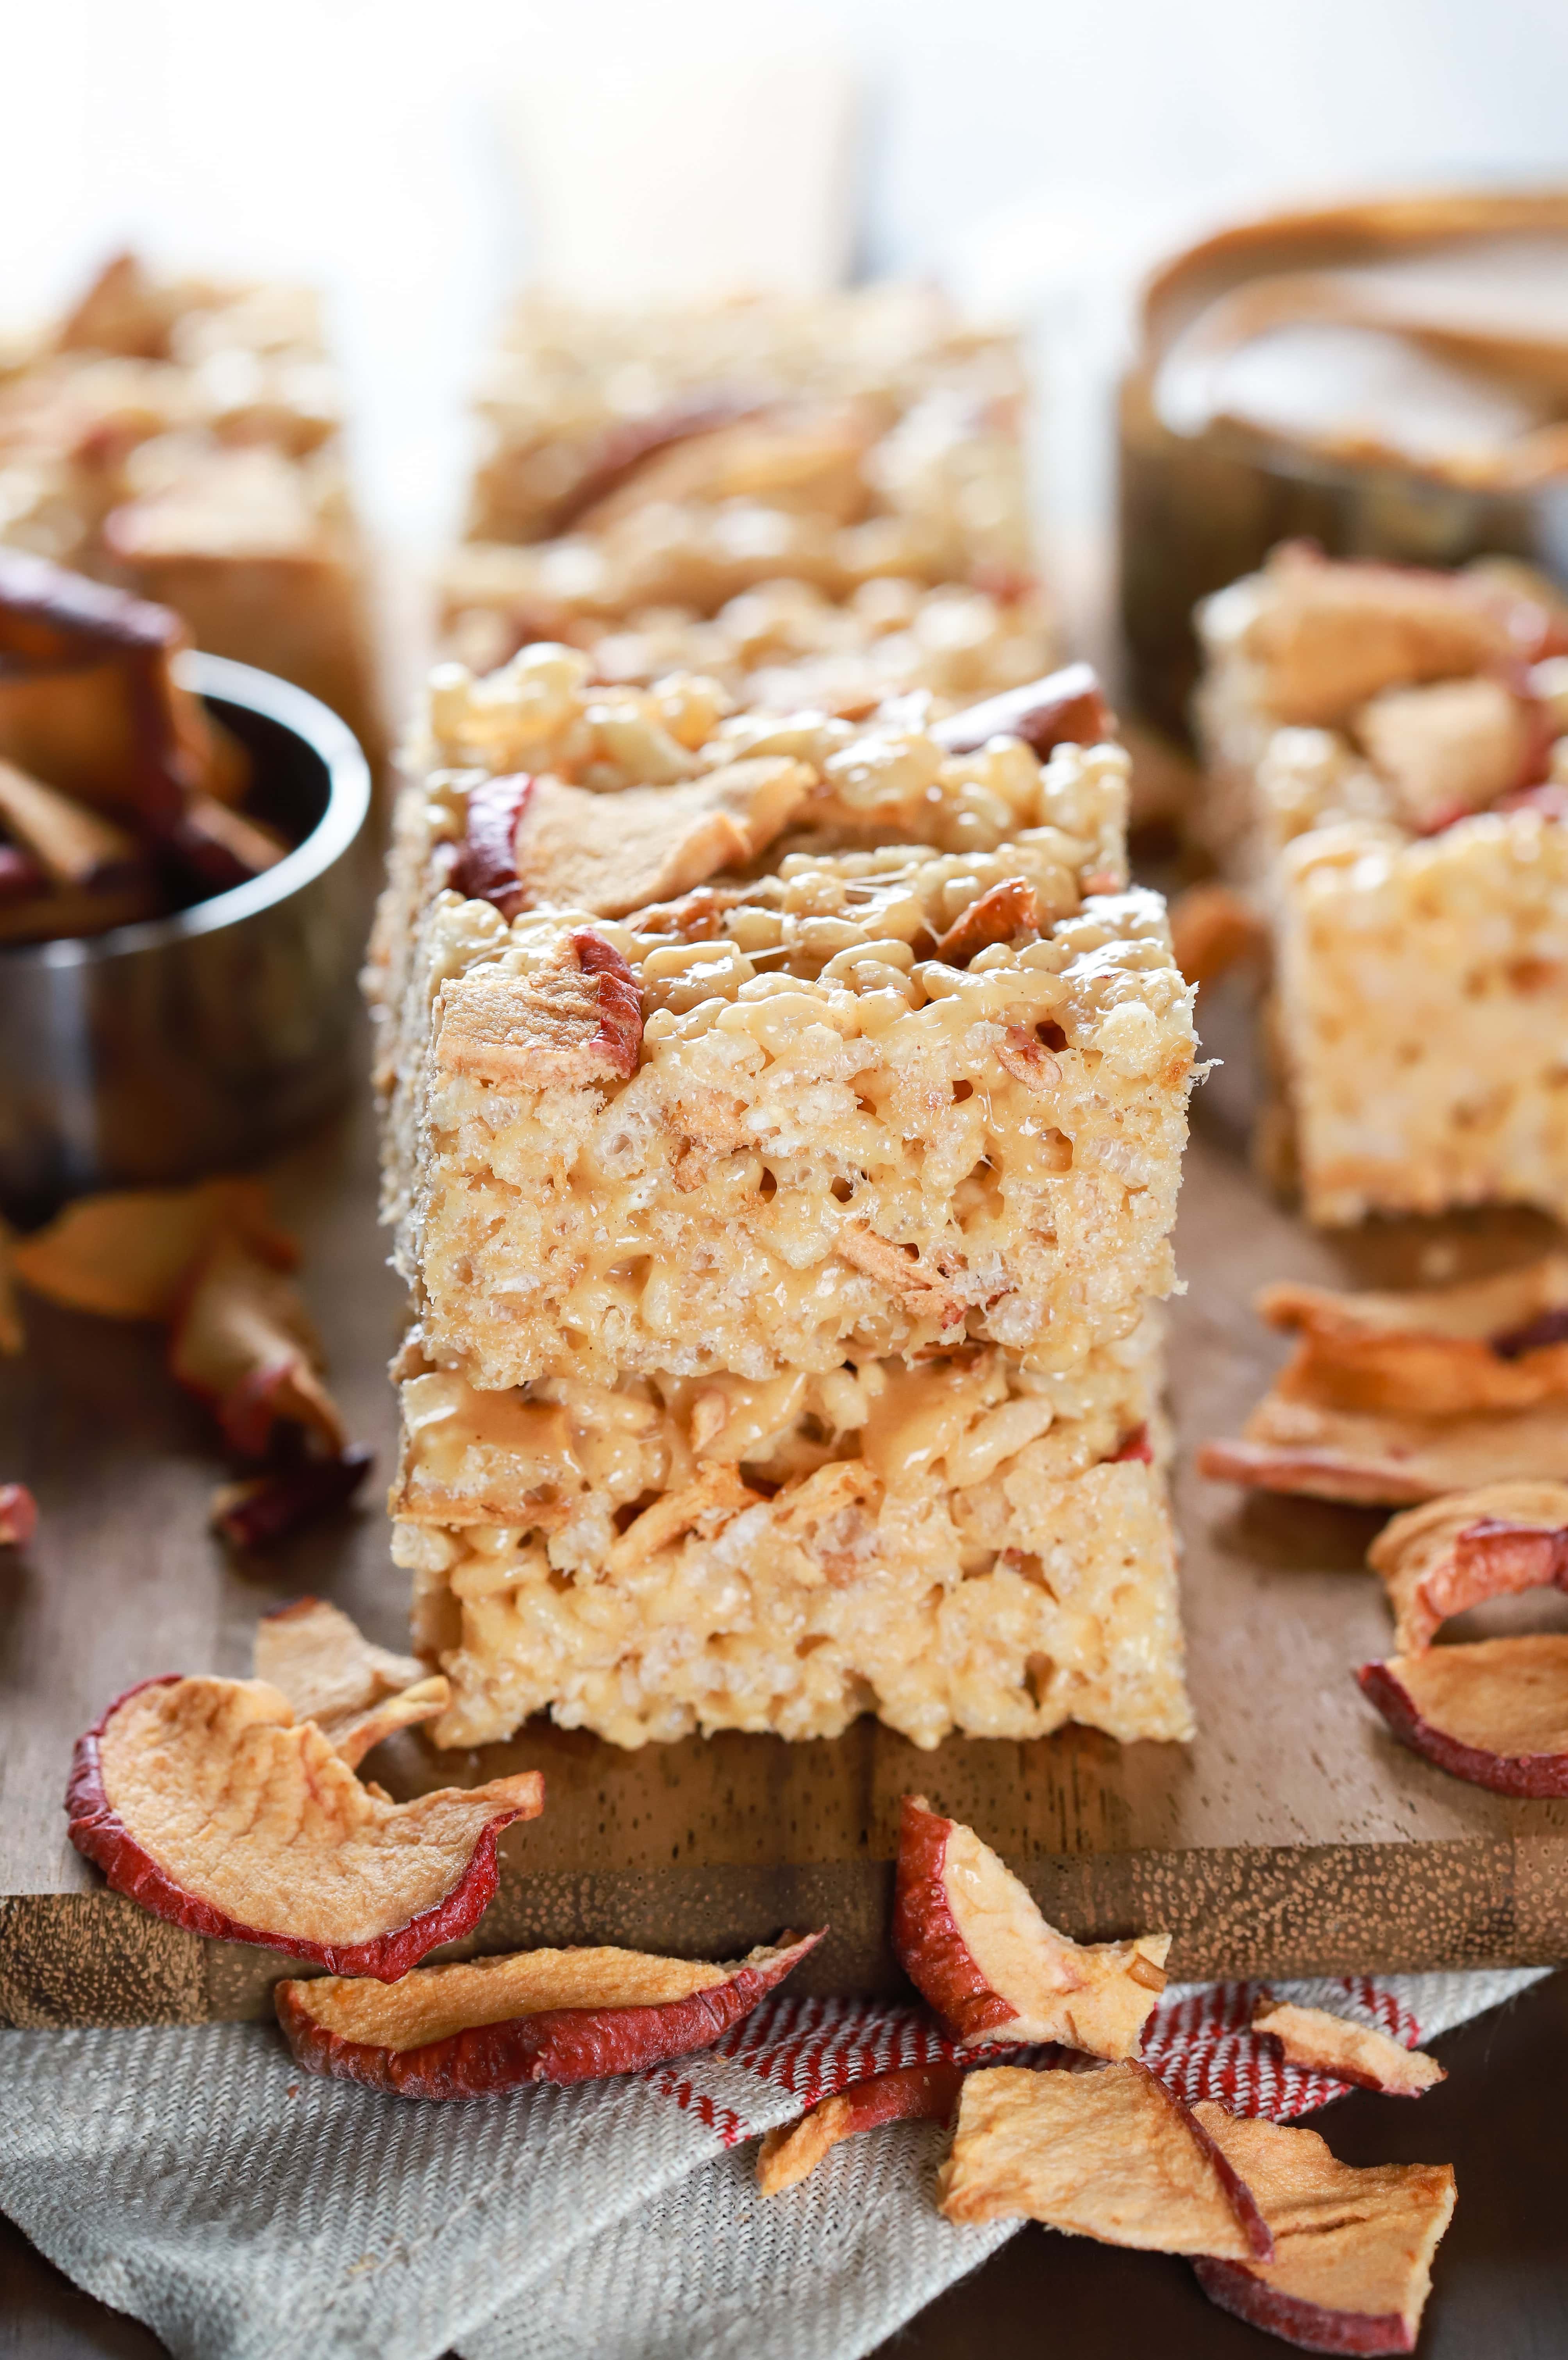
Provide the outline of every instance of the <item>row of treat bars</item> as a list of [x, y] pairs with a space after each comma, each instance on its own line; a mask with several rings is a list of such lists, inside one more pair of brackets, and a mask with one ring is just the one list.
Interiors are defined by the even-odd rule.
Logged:
[[398, 1369], [402, 1426], [394, 1551], [415, 1574], [417, 1642], [453, 1686], [437, 1742], [478, 1743], [543, 1710], [630, 1745], [724, 1727], [829, 1735], [869, 1710], [924, 1745], [956, 1729], [1017, 1739], [1076, 1719], [1129, 1739], [1190, 1733], [1163, 1456], [1156, 1299], [1164, 1293], [1195, 1043], [1160, 901], [1126, 887], [1127, 760], [1085, 667], [1041, 681], [1052, 650], [1028, 564], [1016, 356], [1006, 341], [965, 333], [926, 294], [882, 290], [810, 306], [770, 302], [596, 322], [535, 303], [521, 312], [486, 396], [493, 436], [443, 607], [449, 645], [412, 755], [371, 963], [387, 1133], [387, 1207], [419, 1318]]

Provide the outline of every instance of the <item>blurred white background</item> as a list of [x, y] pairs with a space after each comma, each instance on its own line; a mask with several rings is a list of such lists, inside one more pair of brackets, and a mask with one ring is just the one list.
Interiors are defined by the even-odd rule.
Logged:
[[1119, 295], [1142, 262], [1208, 219], [1288, 195], [1468, 177], [1568, 178], [1568, 5], [1557, 0], [821, 0], [816, 5], [615, 0], [276, 0], [241, 9], [220, 0], [56, 0], [5, 13], [6, 137], [0, 144], [0, 307], [12, 315], [57, 300], [114, 244], [133, 240], [168, 264], [300, 273], [325, 285], [349, 381], [361, 477], [372, 521], [401, 545], [428, 548], [450, 526], [466, 450], [461, 407], [484, 339], [508, 290], [531, 272], [607, 285], [705, 257], [716, 276], [735, 279], [737, 258], [791, 251], [865, 269], [941, 270], [981, 307], [1024, 309], [1061, 362], [1051, 386], [1064, 418], [1051, 471], [1058, 511], [1096, 492], [1102, 454], [1070, 422], [1088, 375], [1101, 381], [1115, 338]]

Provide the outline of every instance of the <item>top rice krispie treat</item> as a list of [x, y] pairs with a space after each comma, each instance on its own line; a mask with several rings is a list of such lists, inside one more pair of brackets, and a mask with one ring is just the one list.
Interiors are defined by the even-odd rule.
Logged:
[[452, 651], [485, 668], [531, 639], [587, 639], [606, 626], [674, 608], [696, 620], [759, 585], [789, 581], [840, 603], [868, 583], [970, 585], [1009, 602], [1029, 591], [1031, 557], [1020, 427], [1024, 385], [1013, 340], [964, 328], [933, 292], [893, 286], [806, 300], [773, 298], [599, 313], [538, 298], [520, 306], [480, 394], [488, 445], [477, 476], [466, 544], [453, 554], [443, 583], [444, 628]]
[[[699, 673], [718, 681], [735, 703], [754, 710], [795, 712], [809, 708], [858, 720], [891, 696], [927, 691], [938, 713], [1039, 677], [1054, 659], [1055, 632], [1038, 591], [1026, 587], [1006, 597], [963, 584], [932, 587], [893, 577], [877, 577], [838, 602], [806, 581], [767, 580], [730, 599], [712, 617], [677, 606], [650, 606], [608, 627], [602, 620], [568, 620], [560, 636], [591, 653], [596, 678], [607, 683], [649, 686], [670, 672]], [[499, 668], [531, 637], [504, 596], [495, 605], [473, 603], [448, 610], [443, 636], [449, 653], [477, 673]]]
[[1568, 727], [1568, 602], [1541, 577], [1495, 561], [1450, 575], [1369, 563], [1327, 562], [1308, 547], [1288, 544], [1263, 569], [1208, 600], [1198, 615], [1207, 667], [1195, 706], [1209, 775], [1201, 830], [1231, 875], [1260, 880], [1283, 845], [1310, 830], [1347, 821], [1369, 823], [1403, 838], [1429, 837], [1477, 811], [1505, 806], [1552, 776], [1551, 746]]
[[109, 263], [72, 311], [0, 350], [0, 540], [177, 608], [200, 646], [283, 674], [324, 698], [369, 742], [377, 737], [371, 655], [363, 609], [359, 548], [341, 453], [342, 399], [336, 374], [324, 351], [318, 302], [311, 290], [291, 285], [154, 279], [132, 255]]
[[1193, 1054], [1190, 995], [1175, 968], [1158, 900], [1125, 891], [1126, 757], [1115, 746], [1059, 743], [1045, 763], [993, 707], [922, 728], [914, 718], [862, 729], [820, 716], [725, 715], [710, 683], [672, 680], [649, 692], [595, 689], [571, 650], [538, 648], [483, 683], [447, 668], [431, 697], [431, 773], [406, 794], [372, 965], [389, 1112], [389, 1208], [433, 1360], [488, 1388], [552, 1376], [830, 1369], [856, 1353], [916, 1355], [977, 1338], [1057, 1370], [1133, 1328], [1145, 1297], [1172, 1284], [1168, 1245]]

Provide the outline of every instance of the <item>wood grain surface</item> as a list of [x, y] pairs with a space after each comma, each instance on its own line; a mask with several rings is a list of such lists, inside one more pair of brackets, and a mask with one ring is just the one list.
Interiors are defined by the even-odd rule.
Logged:
[[[1376, 1517], [1317, 1503], [1248, 1499], [1190, 1474], [1190, 1446], [1206, 1433], [1234, 1432], [1281, 1351], [1249, 1309], [1255, 1288], [1278, 1277], [1406, 1283], [1495, 1267], [1541, 1249], [1548, 1225], [1520, 1214], [1376, 1226], [1337, 1240], [1315, 1235], [1271, 1201], [1249, 1172], [1245, 1141], [1253, 1093], [1242, 1012], [1220, 1000], [1203, 1017], [1227, 1060], [1200, 1095], [1177, 1239], [1188, 1293], [1171, 1307], [1173, 1402], [1183, 1448], [1177, 1493], [1197, 1743], [1123, 1747], [1083, 1729], [1029, 1743], [954, 1740], [927, 1754], [868, 1721], [831, 1743], [733, 1736], [628, 1753], [535, 1722], [510, 1745], [439, 1754], [413, 1732], [381, 1748], [369, 1771], [397, 1794], [542, 1765], [550, 1797], [543, 1818], [502, 1836], [503, 1889], [468, 1949], [593, 1939], [724, 1956], [791, 1923], [831, 1923], [801, 1987], [869, 1992], [898, 1987], [886, 1937], [897, 1799], [912, 1785], [973, 1823], [1021, 1869], [1054, 1920], [1081, 1937], [1170, 1927], [1178, 1974], [1335, 1972], [1568, 1958], [1568, 1805], [1508, 1801], [1454, 1781], [1398, 1747], [1354, 1688], [1354, 1666], [1390, 1645], [1380, 1587], [1360, 1568]], [[279, 1203], [305, 1241], [304, 1276], [350, 1427], [379, 1453], [367, 1503], [269, 1558], [236, 1565], [206, 1531], [207, 1495], [224, 1471], [206, 1417], [165, 1376], [159, 1335], [27, 1304], [28, 1353], [0, 1367], [0, 1477], [31, 1482], [42, 1516], [31, 1547], [0, 1554], [0, 2022], [197, 2022], [263, 2013], [280, 1959], [166, 1928], [107, 1889], [66, 1843], [61, 1802], [72, 1739], [134, 1680], [170, 1670], [247, 1673], [256, 1616], [304, 1591], [333, 1597], [383, 1644], [406, 1644], [406, 1579], [390, 1566], [380, 1491], [392, 1459], [392, 1400], [385, 1374], [403, 1310], [375, 1218], [368, 1116], [358, 1109], [276, 1165]], [[1553, 1614], [1535, 1599], [1501, 1603], [1470, 1623], [1492, 1630]]]

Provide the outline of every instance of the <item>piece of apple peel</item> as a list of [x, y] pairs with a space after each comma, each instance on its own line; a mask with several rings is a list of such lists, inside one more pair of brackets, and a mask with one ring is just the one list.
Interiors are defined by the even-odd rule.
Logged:
[[350, 1444], [334, 1457], [298, 1457], [252, 1476], [218, 1487], [212, 1498], [209, 1522], [228, 1544], [239, 1549], [265, 1549], [349, 1503], [374, 1463], [374, 1453], [367, 1444]]
[[1277, 2044], [1286, 2063], [1381, 2093], [1413, 2098], [1447, 2078], [1443, 2068], [1428, 2053], [1409, 2048], [1381, 2030], [1327, 2012], [1265, 1998], [1255, 2004], [1251, 2025], [1252, 2032]]
[[222, 1235], [202, 1265], [173, 1328], [170, 1366], [177, 1381], [212, 1407], [229, 1443], [245, 1457], [264, 1457], [279, 1424], [301, 1427], [331, 1458], [342, 1454], [347, 1439], [339, 1412], [321, 1380], [320, 1345], [297, 1289], [288, 1275], [273, 1268], [236, 1237]]
[[161, 1320], [173, 1317], [194, 1266], [210, 1253], [221, 1235], [232, 1234], [274, 1268], [291, 1269], [298, 1259], [294, 1240], [273, 1219], [266, 1186], [250, 1179], [218, 1179], [190, 1187], [113, 1192], [80, 1198], [12, 1248], [15, 1274], [31, 1290], [66, 1307], [115, 1318]]
[[434, 1718], [450, 1701], [449, 1682], [412, 1658], [398, 1655], [367, 1641], [347, 1615], [327, 1602], [309, 1596], [273, 1611], [259, 1621], [254, 1644], [254, 1673], [286, 1698], [297, 1721], [313, 1721], [350, 1768], [389, 1733]]
[[1243, 2262], [1273, 2257], [1273, 2241], [1254, 2194], [1191, 2110], [1143, 2064], [1131, 2060], [1084, 2072], [1003, 2067], [977, 2069], [963, 2080], [953, 2147], [937, 2179], [938, 2209], [954, 2223], [973, 2223], [1018, 2215], [1102, 2242], [1169, 2253], [1216, 2256]]
[[916, 2120], [948, 2121], [957, 2104], [965, 2069], [950, 2061], [938, 2060], [895, 2068], [856, 2082], [819, 2102], [796, 2122], [776, 2127], [763, 2136], [757, 2160], [757, 2186], [763, 2197], [781, 2192], [805, 2180], [835, 2146], [849, 2137], [896, 2122]]
[[1093, 2055], [1120, 2060], [1136, 2055], [1146, 2022], [1165, 1985], [1170, 1934], [1146, 1935], [1125, 1941], [1081, 1947], [1049, 1926], [1026, 1889], [970, 1828], [933, 1811], [924, 1797], [904, 1798], [895, 1889], [893, 1943], [902, 1966], [952, 2035], [964, 2047], [996, 2041], [1036, 2044], [1057, 2041]]
[[1451, 1775], [1501, 1794], [1535, 1799], [1568, 1797], [1568, 1635], [1544, 1633], [1437, 1648], [1360, 1666], [1359, 1686], [1403, 1743]]
[[37, 1502], [28, 1487], [19, 1482], [0, 1483], [0, 1547], [24, 1547], [36, 1532], [38, 1522]]
[[1081, 661], [1036, 681], [1002, 693], [932, 724], [929, 735], [948, 756], [960, 756], [979, 751], [996, 736], [1018, 738], [1044, 760], [1057, 746], [1068, 743], [1093, 746], [1114, 736], [1115, 719], [1105, 700], [1094, 667]]
[[1568, 1306], [1568, 1257], [1556, 1253], [1489, 1278], [1413, 1291], [1350, 1293], [1283, 1282], [1260, 1290], [1255, 1307], [1266, 1321], [1299, 1338], [1295, 1358], [1275, 1382], [1281, 1395], [1332, 1408], [1433, 1417], [1524, 1408], [1568, 1393], [1568, 1344], [1557, 1331], [1558, 1316]]
[[279, 2020], [296, 2060], [307, 2070], [407, 2097], [439, 2100], [483, 2097], [541, 2081], [562, 2086], [630, 2072], [711, 2046], [754, 2008], [823, 1939], [821, 1932], [785, 1936], [729, 1966], [686, 1961], [609, 1948], [537, 1950], [421, 1970], [389, 1988], [342, 1976], [280, 1983], [274, 1995]]
[[1272, 2262], [1225, 2257], [1195, 2258], [1194, 2272], [1211, 2301], [1269, 2333], [1309, 2351], [1351, 2355], [1413, 2352], [1431, 2283], [1432, 2259], [1453, 2211], [1456, 2181], [1451, 2167], [1413, 2164], [1354, 2168], [1340, 2163], [1319, 2135], [1305, 2128], [1232, 2116], [1213, 2102], [1202, 2102], [1193, 2110], [1211, 2138], [1251, 2190], [1275, 2238]]
[[1429, 1646], [1443, 1621], [1493, 1597], [1550, 1586], [1568, 1591], [1568, 1483], [1514, 1481], [1447, 1495], [1391, 1519], [1368, 1549], [1368, 1564], [1383, 1579], [1396, 1618], [1396, 1644], [1400, 1654], [1418, 1654]]
[[448, 1787], [398, 1805], [361, 1783], [313, 1721], [296, 1721], [286, 1699], [265, 1682], [170, 1676], [142, 1683], [117, 1699], [76, 1746], [66, 1799], [71, 1841], [121, 1891], [163, 1919], [206, 1936], [269, 1947], [346, 1974], [395, 1980], [433, 1948], [472, 1929], [498, 1888], [497, 1834], [512, 1821], [539, 1815], [544, 1786], [539, 1773], [518, 1774], [467, 1791]]

